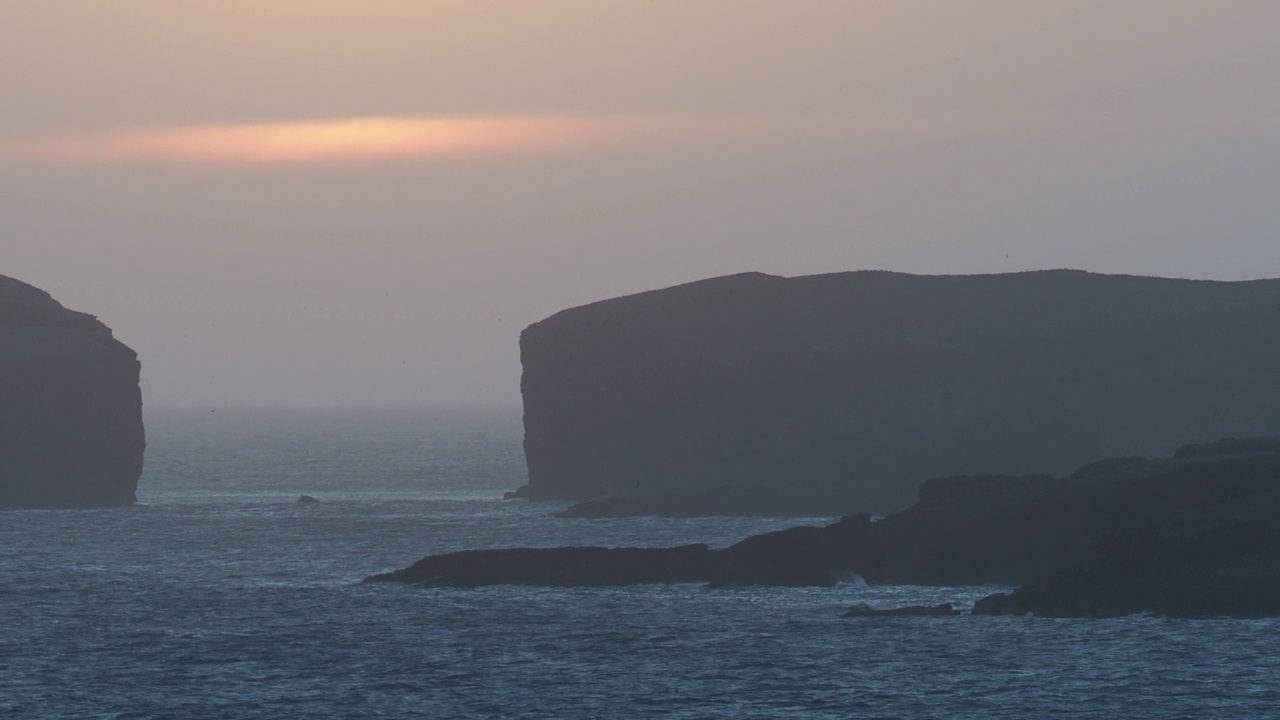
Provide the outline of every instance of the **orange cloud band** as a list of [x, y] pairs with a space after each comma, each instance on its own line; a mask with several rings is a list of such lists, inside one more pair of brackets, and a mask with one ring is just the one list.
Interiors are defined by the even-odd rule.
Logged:
[[663, 133], [714, 132], [714, 122], [649, 118], [550, 116], [425, 116], [417, 117], [375, 117], [296, 122], [188, 126], [103, 132], [0, 146], [0, 159], [57, 164], [89, 164], [131, 162], [174, 162], [252, 164], [354, 162], [524, 155], [628, 141]]
[[[805, 137], [816, 135], [845, 139], [873, 148], [959, 140], [1002, 141], [1015, 137], [1063, 136], [1099, 132], [1131, 132], [1169, 124], [1169, 118], [1152, 118], [1083, 107], [1072, 113], [1026, 114], [922, 114], [883, 112], [857, 116], [623, 116], [619, 115], [385, 116], [288, 122], [200, 125], [116, 130], [0, 145], [0, 162], [76, 165], [155, 162], [252, 165], [446, 160], [463, 158], [522, 156], [596, 147], [620, 147], [641, 143], [675, 144], [756, 141], [768, 136]], [[1183, 118], [1178, 123], [1221, 124], [1223, 118]]]

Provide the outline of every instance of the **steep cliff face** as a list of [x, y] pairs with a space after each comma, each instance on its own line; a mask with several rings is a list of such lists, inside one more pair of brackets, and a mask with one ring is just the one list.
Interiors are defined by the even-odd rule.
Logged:
[[1196, 438], [1276, 434], [1280, 422], [1280, 281], [1214, 282], [1049, 271], [985, 276], [914, 276], [881, 271], [788, 278], [746, 273], [571, 308], [526, 329], [521, 337], [528, 484], [520, 494], [538, 499], [717, 494], [732, 499], [734, 488], [779, 490], [807, 499], [795, 510], [826, 514], [896, 511], [912, 503], [920, 480], [950, 474], [1064, 473], [1096, 456], [1160, 455]]
[[112, 337], [112, 331], [92, 316], [65, 309], [45, 292], [0, 275], [0, 507], [60, 507], [132, 504], [142, 467], [145, 444], [139, 376], [140, 368], [136, 353]]

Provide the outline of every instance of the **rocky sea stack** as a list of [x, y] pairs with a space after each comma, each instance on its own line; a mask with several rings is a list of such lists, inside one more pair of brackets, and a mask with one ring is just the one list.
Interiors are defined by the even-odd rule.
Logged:
[[135, 352], [114, 338], [111, 330], [93, 316], [66, 309], [45, 291], [0, 275], [0, 507], [64, 507], [132, 505], [142, 468], [145, 444], [139, 376], [141, 368]]
[[1280, 434], [1280, 281], [1218, 282], [1108, 275], [1064, 270], [991, 275], [921, 276], [884, 272], [857, 272], [789, 278], [754, 273], [712, 279], [571, 308], [530, 326], [520, 336], [528, 484], [516, 496], [591, 501], [569, 511], [570, 515], [821, 515], [894, 512], [910, 505], [922, 480], [949, 474], [995, 475], [1062, 474], [1097, 457], [1167, 454], [1177, 446], [1205, 438]]

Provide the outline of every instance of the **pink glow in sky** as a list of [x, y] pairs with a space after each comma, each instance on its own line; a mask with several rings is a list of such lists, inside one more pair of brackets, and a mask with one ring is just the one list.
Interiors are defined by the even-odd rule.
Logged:
[[1280, 4], [1272, 0], [674, 0], [110, 0], [0, 0], [0, 273], [38, 285], [70, 307], [100, 316], [142, 359], [144, 396], [149, 405], [519, 403], [519, 330], [569, 306], [733, 272], [791, 275], [865, 269], [931, 273], [981, 273], [1068, 267], [1104, 272], [1224, 279], [1280, 276], [1280, 144], [1273, 119], [1280, 116]]
[[751, 123], [705, 118], [681, 118], [606, 116], [384, 116], [299, 121], [142, 128], [67, 135], [0, 146], [0, 160], [57, 164], [93, 164], [131, 162], [161, 162], [251, 164], [328, 163], [447, 159], [532, 155], [565, 150], [624, 145], [649, 140], [679, 140], [741, 137]]

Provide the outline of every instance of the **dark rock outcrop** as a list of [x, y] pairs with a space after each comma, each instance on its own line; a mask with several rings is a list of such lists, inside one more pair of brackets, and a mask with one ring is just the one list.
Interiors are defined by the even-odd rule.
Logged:
[[1153, 460], [1134, 458], [1093, 463], [1064, 478], [1045, 476], [953, 476], [923, 483], [915, 506], [874, 523], [868, 514], [849, 516], [825, 527], [799, 527], [750, 537], [727, 548], [626, 549], [581, 548], [488, 550], [429, 557], [404, 570], [370, 579], [443, 585], [529, 584], [538, 585], [589, 585], [703, 581], [715, 586], [742, 585], [825, 586], [857, 574], [868, 583], [952, 586], [994, 584], [1024, 586], [1010, 594], [997, 594], [978, 603], [975, 613], [1101, 616], [1147, 612], [1178, 616], [1222, 615], [1241, 616], [1280, 615], [1280, 444], [1269, 438], [1185, 446], [1173, 459]]
[[787, 488], [762, 486], [739, 488], [723, 486], [692, 493], [677, 495], [615, 495], [575, 504], [554, 515], [566, 518], [597, 518], [645, 515], [668, 517], [700, 517], [717, 515], [771, 517], [797, 517], [815, 514], [814, 497]]
[[859, 604], [849, 609], [842, 617], [849, 618], [880, 617], [927, 617], [954, 616], [960, 614], [950, 602], [934, 606], [910, 606], [882, 609], [877, 609], [865, 604]]
[[93, 316], [66, 309], [45, 292], [0, 275], [0, 507], [60, 507], [126, 505], [134, 503], [145, 445], [139, 377], [140, 367], [135, 353], [112, 336], [112, 332]]
[[997, 593], [974, 604], [975, 615], [1034, 615], [1046, 617], [1112, 617], [1143, 613], [1172, 617], [1280, 617], [1280, 453], [1280, 437], [1225, 440], [1180, 448], [1172, 461], [1149, 463], [1144, 472], [1127, 462], [1103, 480], [1122, 497], [1143, 493], [1147, 502], [1132, 507], [1128, 522], [1116, 518], [1083, 562], [1051, 570], [1011, 593]]
[[706, 545], [696, 544], [673, 548], [623, 548], [569, 547], [542, 549], [524, 548], [466, 551], [427, 557], [405, 569], [366, 578], [366, 582], [408, 582], [432, 586], [454, 586], [469, 587], [499, 584], [551, 586], [603, 586], [695, 582], [704, 581], [715, 567], [713, 552]]
[[921, 480], [949, 473], [1004, 475], [1049, 472], [1059, 476], [1099, 456], [1162, 455], [1196, 438], [1280, 434], [1280, 360], [1280, 281], [1214, 282], [1049, 271], [1000, 275], [927, 277], [883, 272], [861, 272], [790, 278], [746, 273], [575, 307], [530, 326], [520, 335], [528, 483], [517, 496], [600, 501], [569, 510], [569, 515], [694, 514], [830, 515], [867, 511], [883, 514], [908, 507]]
[[1146, 613], [1170, 617], [1266, 617], [1280, 615], [1280, 522], [1274, 519], [1242, 519], [1238, 522], [1178, 525], [1149, 532], [1125, 534], [1115, 538], [1101, 548], [1085, 569], [1057, 573], [1008, 593], [999, 593], [976, 602], [973, 613], [992, 615], [1035, 615], [1045, 617], [1112, 617]]

